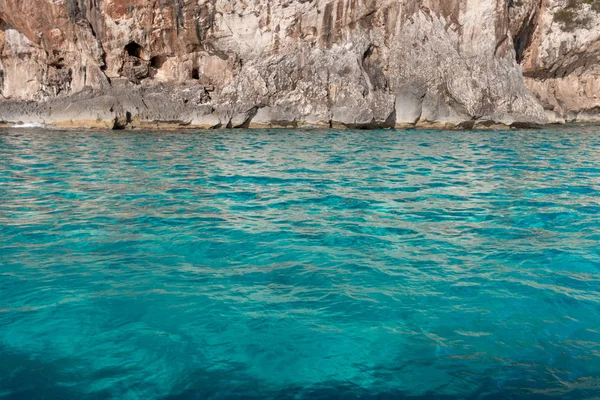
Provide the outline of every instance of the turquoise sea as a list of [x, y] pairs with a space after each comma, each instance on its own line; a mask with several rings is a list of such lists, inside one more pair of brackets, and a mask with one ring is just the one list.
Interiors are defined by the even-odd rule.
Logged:
[[600, 397], [600, 127], [571, 127], [558, 130], [522, 131], [331, 131], [288, 130], [184, 132], [72, 132], [42, 130], [0, 130], [0, 399], [521, 399], [578, 399]]

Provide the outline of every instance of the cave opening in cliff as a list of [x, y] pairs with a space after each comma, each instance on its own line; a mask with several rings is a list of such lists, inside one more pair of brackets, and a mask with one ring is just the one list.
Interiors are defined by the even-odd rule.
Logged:
[[197, 80], [201, 79], [200, 78], [199, 69], [197, 68], [193, 68], [192, 71], [192, 79]]
[[163, 65], [166, 61], [166, 57], [162, 56], [153, 56], [150, 61], [150, 66], [153, 68], [158, 69], [162, 68]]
[[137, 43], [135, 42], [131, 42], [124, 47], [126, 48], [124, 48], [128, 55], [132, 57], [141, 58], [143, 52], [143, 48]]

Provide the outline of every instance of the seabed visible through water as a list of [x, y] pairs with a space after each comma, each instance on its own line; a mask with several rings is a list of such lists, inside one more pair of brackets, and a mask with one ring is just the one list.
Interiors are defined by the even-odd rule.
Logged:
[[592, 398], [600, 395], [600, 130], [592, 126], [555, 130], [525, 131], [324, 131], [278, 130], [218, 132], [74, 132], [17, 129], [0, 131], [0, 399], [334, 399], [411, 399]]

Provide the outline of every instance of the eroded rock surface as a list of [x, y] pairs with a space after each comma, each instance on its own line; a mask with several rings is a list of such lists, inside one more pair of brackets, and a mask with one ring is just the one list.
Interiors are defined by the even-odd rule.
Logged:
[[600, 119], [600, 66], [598, 62], [600, 57], [600, 0], [524, 0], [520, 8], [527, 11], [530, 16], [522, 26], [522, 34], [524, 45], [521, 58], [526, 84], [543, 105], [551, 122], [557, 122], [578, 120], [585, 121], [595, 121]]
[[[596, 60], [599, 33], [595, 19], [573, 29], [553, 21], [553, 10], [567, 5], [556, 0], [113, 0], [0, 0], [0, 121], [106, 128], [183, 126], [194, 127], [344, 126], [348, 127], [455, 126], [526, 123], [543, 123], [570, 115], [595, 116]], [[588, 0], [579, 10], [598, 17]]]

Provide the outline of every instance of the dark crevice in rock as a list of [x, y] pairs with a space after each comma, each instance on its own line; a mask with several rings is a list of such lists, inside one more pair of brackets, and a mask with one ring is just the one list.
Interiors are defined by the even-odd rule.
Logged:
[[421, 120], [423, 111], [422, 108], [422, 102], [420, 108], [419, 113], [415, 119], [413, 123], [414, 127], [415, 125], [416, 127]]
[[506, 53], [503, 51], [499, 53], [500, 50], [506, 49], [506, 46], [504, 46], [509, 38], [509, 37], [510, 36], [506, 35], [497, 43], [494, 51], [494, 55], [497, 57], [500, 56], [504, 56]]
[[85, 19], [85, 15], [84, 12], [80, 6], [78, 0], [68, 0], [67, 5], [67, 12], [69, 16], [70, 17], [77, 22], [83, 19]]
[[145, 51], [137, 42], [129, 42], [124, 48], [124, 58], [122, 66], [121, 65], [120, 75], [126, 78], [131, 82], [137, 84], [142, 80], [150, 76], [150, 67], [151, 61], [145, 59]]
[[[107, 69], [106, 58], [106, 52], [103, 46], [102, 41], [92, 23], [95, 20], [92, 18], [88, 18], [87, 12], [87, 8], [85, 6], [81, 7], [80, 5], [80, 12], [83, 18], [78, 22], [84, 29], [88, 29], [90, 34], [95, 40], [99, 50], [100, 50], [99, 59], [100, 64], [98, 68], [104, 76], [108, 85], [111, 85], [111, 81], [109, 77], [105, 73]], [[97, 11], [97, 6], [95, 3], [92, 11]]]
[[466, 120], [468, 121], [463, 121], [457, 124], [456, 128], [458, 129], [465, 130], [473, 130], [476, 125], [477, 121], [475, 120]]
[[[130, 111], [126, 111], [124, 115], [119, 115], [115, 116], [112, 129], [115, 130], [121, 130], [128, 129], [132, 128], [133, 118], [132, 114]], [[111, 107], [111, 112], [114, 108], [115, 107]]]
[[381, 53], [380, 55], [381, 50], [376, 46], [371, 44], [364, 53], [362, 59], [360, 66], [366, 76], [367, 83], [370, 90], [382, 90], [387, 91], [388, 87], [388, 81], [383, 72], [380, 61]]
[[333, 29], [334, 29], [333, 11], [333, 7], [334, 3], [332, 2], [327, 4], [326, 4], [323, 12], [322, 23], [322, 29], [321, 44], [325, 47], [329, 48], [331, 47], [334, 35]]
[[158, 69], [162, 68], [162, 67], [166, 61], [166, 57], [158, 55], [159, 56], [153, 56], [150, 61], [150, 66], [153, 68]]
[[183, 9], [184, 5], [183, 4], [183, 0], [174, 0], [175, 1], [176, 15], [176, 19], [178, 32], [179, 34], [179, 29], [181, 29], [185, 27], [184, 14]]
[[539, 124], [528, 122], [513, 122], [510, 126], [511, 128], [518, 129], [541, 129], [542, 126]]
[[239, 125], [238, 125], [233, 128], [238, 128], [245, 129], [249, 128], [250, 124], [252, 120], [256, 115], [260, 107], [256, 106], [247, 111], [245, 120]]
[[394, 128], [396, 123], [397, 113], [395, 105], [395, 103], [392, 111], [386, 120], [385, 119], [384, 126], [386, 128]]
[[119, 119], [118, 115], [117, 117], [114, 118], [114, 121], [112, 129], [115, 130], [124, 130], [126, 126], [127, 125], [123, 124], [123, 121]]
[[388, 116], [385, 120], [379, 120], [379, 121], [374, 118], [370, 122], [366, 123], [358, 124], [340, 124], [344, 127], [350, 129], [391, 129], [395, 128], [396, 122], [397, 112], [394, 103], [394, 107]]
[[130, 42], [124, 48], [126, 52], [130, 57], [134, 57], [139, 58], [142, 56], [143, 49], [142, 48], [138, 43], [134, 42]]
[[216, 0], [209, 0], [203, 5], [197, 8], [197, 11], [195, 17], [196, 22], [195, 27], [195, 32], [196, 40], [200, 47], [202, 49], [210, 54], [217, 52], [220, 57], [224, 56], [226, 60], [226, 55], [216, 50], [209, 40], [214, 27], [216, 15], [219, 13], [216, 10]]
[[1, 70], [0, 68], [0, 94], [3, 98], [7, 98], [4, 95], [3, 91], [4, 87], [5, 75], [4, 70]]
[[525, 53], [532, 43], [533, 36], [537, 28], [538, 18], [542, 0], [540, 0], [540, 4], [536, 5], [530, 14], [524, 19], [522, 24], [515, 36], [514, 41], [514, 46], [516, 54], [516, 59], [519, 64], [523, 62]]

